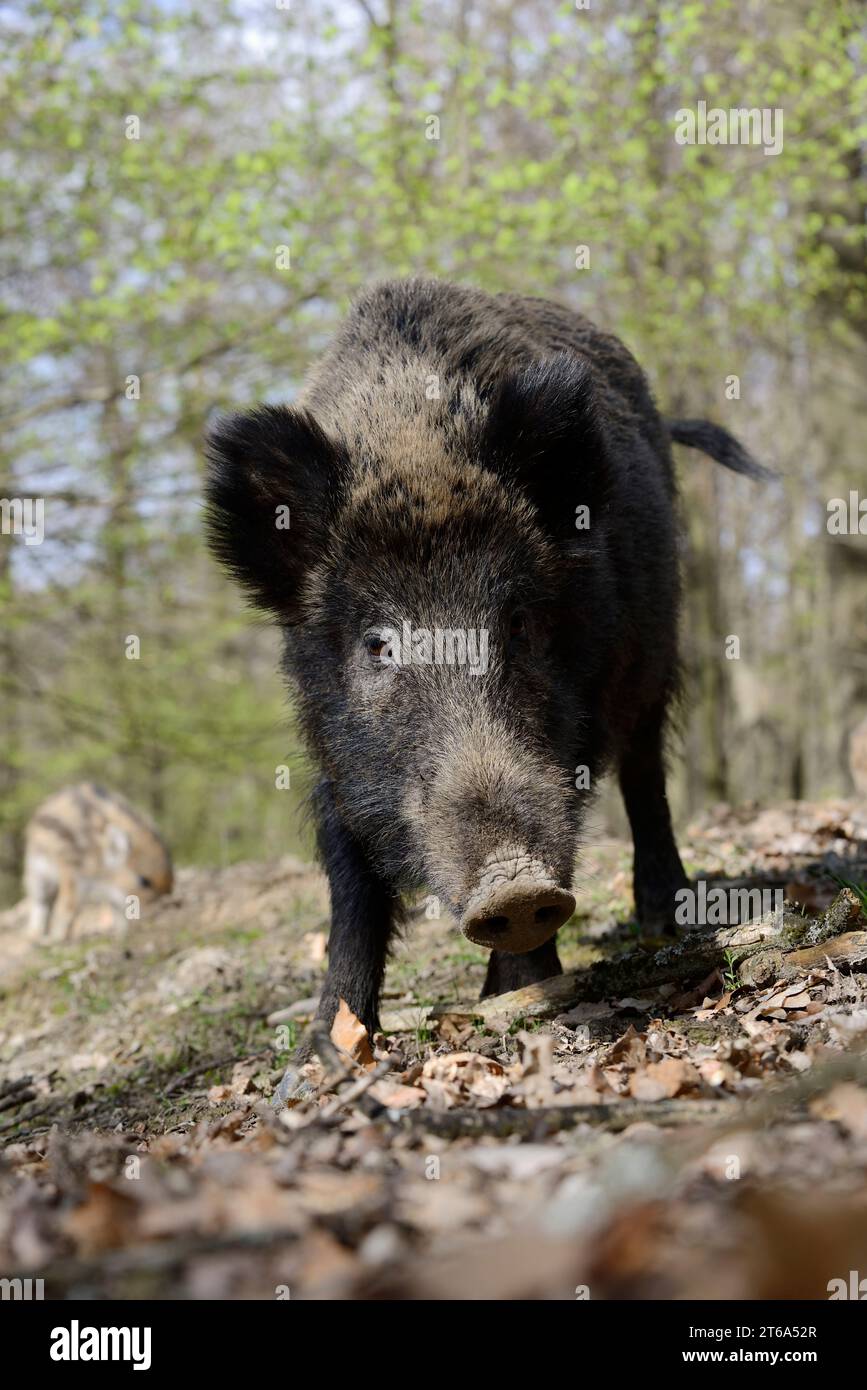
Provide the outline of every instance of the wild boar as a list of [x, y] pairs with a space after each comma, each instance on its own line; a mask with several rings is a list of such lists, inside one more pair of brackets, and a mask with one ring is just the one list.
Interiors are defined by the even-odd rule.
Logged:
[[172, 890], [173, 874], [170, 854], [155, 827], [120, 795], [90, 782], [62, 789], [42, 803], [31, 818], [26, 830], [24, 875], [25, 891], [30, 903], [30, 931], [39, 940], [69, 940], [80, 908], [87, 902], [110, 903], [120, 927], [126, 927], [126, 900], [132, 896], [145, 904]]
[[574, 911], [573, 867], [578, 836], [591, 796], [606, 769], [616, 767], [634, 838], [636, 915], [654, 931], [673, 921], [675, 893], [687, 883], [672, 832], [663, 767], [667, 713], [678, 688], [678, 532], [670, 440], [698, 447], [739, 473], [763, 473], [727, 431], [703, 421], [663, 421], [637, 362], [620, 342], [573, 312], [540, 299], [482, 292], [432, 280], [381, 283], [361, 295], [295, 405], [266, 405], [221, 421], [210, 434], [207, 492], [210, 544], [257, 604], [273, 615], [283, 632], [286, 675], [296, 693], [301, 728], [322, 776], [312, 798], [319, 848], [330, 883], [332, 912], [328, 968], [318, 1016], [330, 1023], [341, 997], [373, 1033], [387, 950], [405, 892], [426, 885], [456, 917], [465, 936], [491, 950], [483, 994], [512, 989], [560, 972], [555, 933]]

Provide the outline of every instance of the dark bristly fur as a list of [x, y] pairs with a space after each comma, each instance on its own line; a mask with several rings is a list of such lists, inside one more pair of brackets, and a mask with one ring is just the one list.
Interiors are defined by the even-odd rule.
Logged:
[[702, 451], [727, 468], [757, 480], [767, 481], [777, 477], [774, 472], [757, 462], [728, 431], [721, 427], [701, 419], [666, 420], [670, 436], [673, 441]]
[[[268, 406], [220, 423], [210, 437], [208, 495], [211, 544], [258, 604], [273, 614], [285, 634], [285, 669], [296, 692], [303, 731], [322, 774], [315, 801], [320, 850], [332, 888], [331, 960], [319, 1015], [330, 1022], [341, 996], [372, 1031], [387, 948], [401, 892], [425, 884], [459, 917], [492, 874], [542, 873], [567, 889], [589, 792], [576, 789], [576, 768], [588, 768], [591, 788], [612, 764], [618, 772], [635, 842], [635, 896], [640, 920], [657, 927], [671, 920], [674, 892], [685, 883], [666, 801], [663, 746], [667, 710], [677, 687], [678, 562], [671, 438], [704, 449], [736, 471], [761, 473], [731, 436], [705, 422], [663, 422], [640, 367], [619, 341], [570, 311], [538, 299], [485, 293], [436, 281], [414, 280], [376, 285], [359, 298], [294, 408]], [[476, 676], [450, 664], [386, 666], [365, 645], [365, 635], [407, 619], [415, 628], [484, 629], [490, 633], [490, 669]], [[553, 942], [521, 955], [492, 951], [485, 992], [514, 987], [560, 970]], [[290, 507], [291, 530], [274, 526], [279, 507]], [[576, 529], [576, 507], [589, 507], [590, 529]]]

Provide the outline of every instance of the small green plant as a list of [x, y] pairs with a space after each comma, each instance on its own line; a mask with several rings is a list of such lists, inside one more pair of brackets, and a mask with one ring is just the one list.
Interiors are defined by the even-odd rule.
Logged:
[[735, 954], [730, 948], [724, 952], [725, 968], [723, 979], [726, 991], [733, 992], [739, 987], [739, 982], [736, 970], [737, 959]]
[[527, 1019], [524, 1015], [514, 1019], [509, 1027], [507, 1036], [513, 1036], [522, 1031], [532, 1034], [533, 1033], [544, 1031], [546, 1026], [543, 1020], [536, 1018], [531, 1018]]

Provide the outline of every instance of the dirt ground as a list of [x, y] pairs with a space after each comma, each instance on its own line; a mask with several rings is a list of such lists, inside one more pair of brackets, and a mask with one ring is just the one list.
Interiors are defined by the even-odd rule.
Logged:
[[[389, 966], [381, 1034], [370, 1040], [348, 1013], [317, 1046], [297, 1103], [278, 1113], [273, 1092], [312, 1013], [325, 967], [328, 893], [318, 871], [289, 857], [275, 863], [180, 871], [175, 890], [121, 937], [93, 910], [71, 944], [40, 947], [28, 940], [22, 906], [0, 917], [0, 1271], [45, 1278], [49, 1298], [829, 1298], [829, 1282], [867, 1266], [867, 920], [850, 894], [843, 954], [831, 942], [754, 971], [733, 954], [697, 974], [676, 964], [650, 987], [581, 1000], [564, 993], [477, 1003], [486, 955], [462, 939], [449, 919], [427, 920], [421, 903]], [[867, 883], [867, 806], [838, 803], [712, 809], [681, 838], [688, 872], [722, 884], [781, 888], [815, 939], [841, 880]], [[632, 973], [666, 943], [640, 940], [631, 917], [630, 847], [597, 835], [581, 852], [579, 910], [559, 936], [567, 972], [617, 958]]]

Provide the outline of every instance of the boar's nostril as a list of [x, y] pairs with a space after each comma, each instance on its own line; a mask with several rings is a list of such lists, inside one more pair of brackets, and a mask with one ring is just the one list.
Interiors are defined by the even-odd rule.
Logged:
[[497, 933], [507, 930], [509, 926], [509, 918], [506, 916], [494, 916], [486, 919], [484, 924], [487, 930]]
[[535, 914], [535, 921], [541, 924], [551, 922], [557, 919], [559, 924], [562, 924], [562, 910], [557, 906], [545, 906], [538, 909]]

